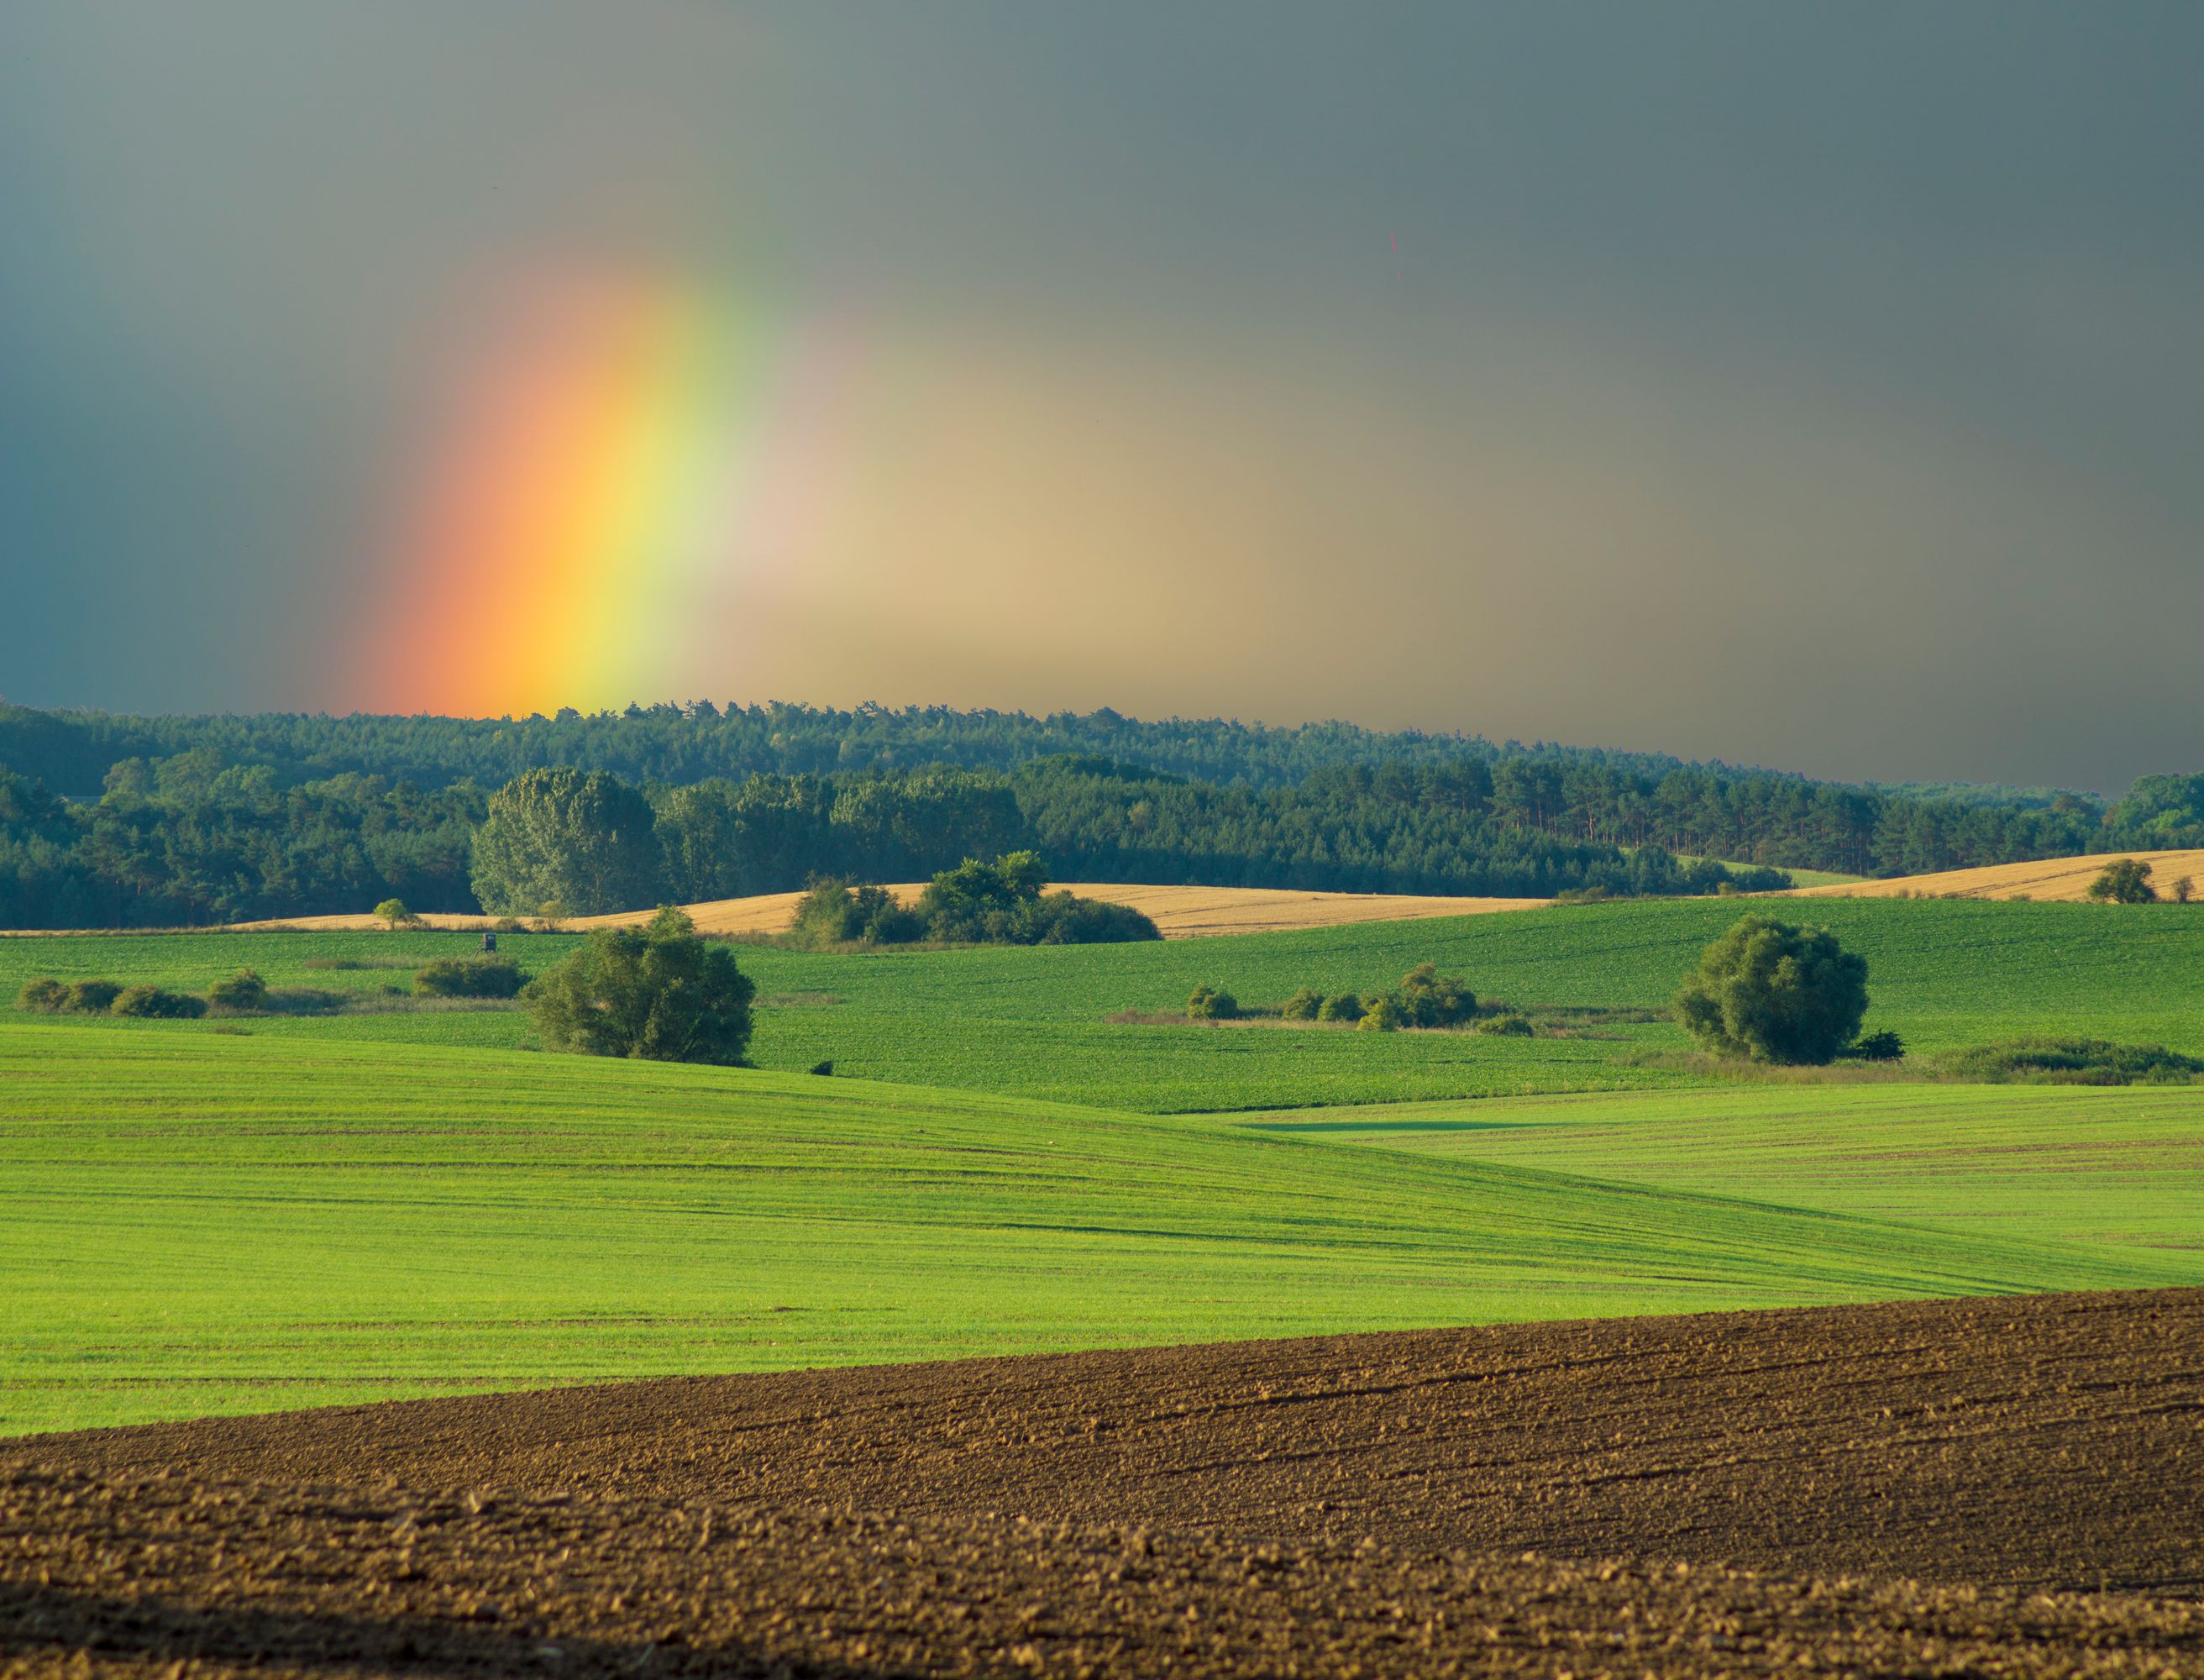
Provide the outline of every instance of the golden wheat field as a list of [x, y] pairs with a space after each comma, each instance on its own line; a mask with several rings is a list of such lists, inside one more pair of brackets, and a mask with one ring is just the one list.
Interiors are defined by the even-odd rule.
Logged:
[[[1270, 889], [1069, 882], [1052, 884], [1085, 897], [1127, 905], [1148, 916], [1168, 940], [1538, 908], [1549, 901], [1538, 899], [1362, 894]], [[693, 904], [684, 906], [702, 932], [727, 935], [768, 935], [787, 931], [800, 893], [792, 892]], [[279, 926], [305, 929], [369, 929], [381, 925], [370, 915], [317, 916], [237, 925], [248, 929]], [[565, 920], [562, 925], [574, 930], [641, 924], [654, 912], [642, 911]], [[493, 917], [461, 915], [428, 915], [423, 923], [441, 929], [477, 929], [494, 926]], [[890, 888], [905, 903], [915, 899], [924, 883], [899, 883]]]
[[2132, 857], [2152, 865], [2152, 882], [2162, 897], [2171, 897], [2174, 882], [2183, 877], [2195, 879], [2204, 893], [2204, 850], [2106, 853], [1991, 866], [1904, 877], [1800, 888], [1786, 896], [1846, 897], [1951, 897], [2065, 902], [2080, 901], [2106, 864], [2119, 858]]
[[[1051, 884], [1051, 890], [1066, 889], [1081, 897], [1127, 905], [1149, 917], [1168, 940], [1536, 908], [1546, 899], [1319, 893], [1276, 889], [1068, 882]], [[779, 933], [789, 928], [800, 893], [787, 893], [686, 905], [702, 932], [730, 934]], [[631, 925], [649, 919], [645, 911], [570, 922], [572, 927]], [[906, 904], [919, 896], [924, 883], [901, 883], [890, 887]]]

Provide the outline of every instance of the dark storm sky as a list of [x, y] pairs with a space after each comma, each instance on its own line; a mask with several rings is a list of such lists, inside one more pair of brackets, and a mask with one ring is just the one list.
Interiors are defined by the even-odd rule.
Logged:
[[[168, 710], [453, 704], [468, 689], [360, 654], [388, 617], [449, 606], [405, 539], [408, 508], [476, 469], [453, 426], [503, 311], [574, 279], [688, 300], [771, 341], [827, 335], [850, 347], [802, 452], [816, 511], [704, 543], [684, 588], [603, 632], [621, 644], [571, 668], [574, 703], [706, 696], [1355, 720], [1672, 751], [1849, 776], [1989, 779], [2119, 788], [2137, 772], [2200, 767], [2197, 627], [2204, 613], [2204, 10], [2191, 5], [779, 6], [537, 1], [73, 3], [0, 9], [0, 692], [17, 702]], [[502, 703], [545, 704], [541, 673]]]

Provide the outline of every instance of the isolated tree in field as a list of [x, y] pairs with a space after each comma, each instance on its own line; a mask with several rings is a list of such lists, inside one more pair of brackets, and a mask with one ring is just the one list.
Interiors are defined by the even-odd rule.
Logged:
[[1678, 1020], [1703, 1047], [1720, 1054], [1780, 1064], [1821, 1065], [1832, 1061], [1854, 1038], [1867, 1009], [1866, 959], [1845, 950], [1826, 929], [1793, 927], [1763, 915], [1748, 915], [1705, 949], [1697, 970], [1684, 981], [1674, 1003]]
[[420, 919], [400, 899], [393, 897], [376, 905], [372, 913], [374, 917], [393, 929], [417, 925]]
[[728, 1065], [742, 1064], [752, 1030], [750, 1004], [755, 988], [726, 947], [699, 939], [688, 916], [668, 905], [644, 928], [591, 931], [583, 947], [524, 988], [520, 995], [548, 1042], [555, 1048], [601, 1055]]
[[491, 914], [532, 915], [554, 901], [564, 914], [584, 916], [632, 909], [652, 901], [660, 888], [660, 851], [651, 808], [640, 792], [606, 773], [539, 768], [514, 779], [493, 796], [473, 842], [471, 882], [479, 902]]
[[2155, 902], [2158, 895], [2150, 882], [2154, 867], [2148, 862], [2127, 857], [2110, 863], [2087, 889], [2087, 897], [2094, 901], [2128, 904]]

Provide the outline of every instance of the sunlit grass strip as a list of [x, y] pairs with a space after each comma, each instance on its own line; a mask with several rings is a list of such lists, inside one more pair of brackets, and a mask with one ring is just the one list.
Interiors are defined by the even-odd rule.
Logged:
[[414, 1045], [0, 1024], [0, 1287], [9, 1331], [0, 1348], [0, 1428], [13, 1431], [593, 1379], [1431, 1325], [2151, 1282], [2158, 1272], [2112, 1254], [1991, 1239], [1477, 1163], [1417, 1160], [1181, 1119], [1140, 1118], [1022, 1100], [778, 1075]]

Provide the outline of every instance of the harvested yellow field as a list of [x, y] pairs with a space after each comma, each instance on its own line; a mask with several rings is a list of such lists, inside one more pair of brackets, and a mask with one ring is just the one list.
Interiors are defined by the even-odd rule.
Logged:
[[[348, 913], [278, 918], [233, 923], [222, 928], [205, 929], [187, 927], [159, 930], [163, 932], [300, 930], [320, 931], [351, 931], [381, 930], [385, 924], [369, 913]], [[418, 917], [418, 926], [448, 930], [486, 930], [497, 927], [499, 918], [471, 914], [428, 913]]]
[[[1049, 889], [1127, 905], [1149, 917], [1166, 939], [1274, 931], [1384, 921], [1465, 915], [1538, 907], [1544, 899], [1342, 893], [1273, 889], [1069, 882], [1052, 883]], [[800, 893], [790, 893], [686, 905], [701, 932], [730, 934], [777, 933], [788, 929]], [[569, 922], [571, 927], [632, 925], [648, 920], [648, 911]], [[905, 904], [915, 900], [924, 883], [902, 883], [890, 888]]]
[[[1167, 940], [1526, 910], [1548, 903], [1539, 899], [1363, 894], [1268, 889], [1067, 882], [1050, 885], [1086, 897], [1126, 905], [1150, 917]], [[792, 892], [695, 904], [685, 906], [701, 932], [726, 935], [769, 935], [787, 931], [800, 893]], [[359, 930], [381, 927], [370, 915], [342, 915], [238, 924], [246, 929], [282, 927], [304, 929]], [[565, 919], [569, 929], [638, 925], [650, 918], [650, 911]], [[431, 915], [421, 918], [425, 924], [440, 929], [473, 930], [492, 928], [495, 919], [479, 916]], [[900, 883], [889, 888], [906, 904], [916, 899], [924, 883]]]
[[1166, 938], [1188, 938], [1519, 911], [1543, 906], [1550, 901], [1543, 899], [1366, 894], [1209, 887], [1070, 883], [1068, 889], [1079, 895], [1126, 905], [1150, 917]]
[[1787, 896], [1845, 897], [1952, 897], [2064, 902], [2081, 901], [2107, 863], [2130, 856], [2152, 865], [2152, 882], [2163, 897], [2170, 897], [2172, 883], [2184, 876], [2196, 880], [2204, 890], [2204, 850], [2146, 852], [2115, 852], [1992, 866], [1890, 879], [1860, 882], [1798, 889]]

